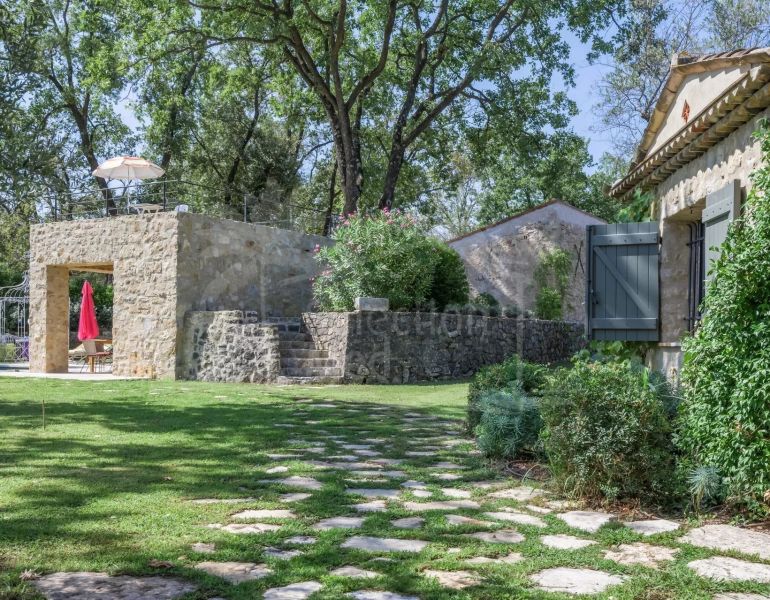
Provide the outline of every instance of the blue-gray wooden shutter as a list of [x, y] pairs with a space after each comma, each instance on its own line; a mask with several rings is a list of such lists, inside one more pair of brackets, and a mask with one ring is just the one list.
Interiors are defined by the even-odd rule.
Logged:
[[708, 280], [712, 264], [720, 255], [721, 251], [720, 247], [725, 240], [729, 225], [739, 215], [741, 191], [740, 180], [736, 179], [706, 197], [706, 205], [703, 211], [701, 219], [705, 227], [705, 247], [706, 259], [705, 266]]
[[588, 260], [586, 293], [587, 337], [592, 340], [659, 341], [659, 234], [657, 222], [598, 225], [588, 226], [587, 254]]

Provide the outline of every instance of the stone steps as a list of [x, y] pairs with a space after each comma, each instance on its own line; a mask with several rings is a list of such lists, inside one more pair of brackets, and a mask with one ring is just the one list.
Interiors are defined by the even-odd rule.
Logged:
[[293, 324], [289, 324], [286, 328], [278, 329], [281, 375], [276, 382], [280, 384], [302, 384], [339, 383], [342, 379], [342, 374], [336, 360], [329, 358], [328, 351], [317, 348], [311, 335], [300, 328], [294, 331]]
[[281, 368], [305, 368], [328, 367], [336, 367], [337, 365], [336, 360], [325, 357], [311, 357], [313, 358], [303, 357], [299, 358], [295, 357], [284, 357], [282, 354], [281, 359]]

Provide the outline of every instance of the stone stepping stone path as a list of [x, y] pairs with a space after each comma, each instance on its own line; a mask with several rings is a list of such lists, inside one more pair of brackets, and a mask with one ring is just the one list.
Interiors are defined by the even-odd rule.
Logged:
[[381, 538], [366, 536], [354, 536], [345, 541], [341, 546], [342, 548], [355, 549], [373, 552], [410, 552], [414, 553], [422, 551], [428, 544], [428, 542], [419, 540], [385, 538]]
[[543, 536], [539, 539], [545, 546], [556, 549], [571, 550], [581, 549], [596, 544], [597, 542], [580, 538], [574, 536], [562, 534], [550, 535]]
[[658, 568], [659, 564], [666, 561], [674, 560], [675, 556], [679, 551], [678, 549], [651, 545], [643, 543], [636, 543], [632, 544], [621, 544], [616, 549], [608, 550], [603, 554], [605, 558], [624, 565], [640, 565], [652, 568]]
[[266, 590], [263, 596], [263, 600], [305, 600], [323, 587], [321, 583], [314, 581], [305, 581], [307, 582], [294, 583], [283, 587], [273, 588]]
[[376, 572], [363, 569], [353, 566], [345, 566], [332, 570], [329, 574], [333, 576], [360, 579], [367, 579], [379, 577], [381, 575]]
[[561, 567], [544, 570], [529, 576], [539, 589], [550, 592], [558, 592], [575, 595], [600, 593], [612, 586], [621, 584], [625, 578], [618, 575], [614, 575], [601, 571], [589, 569], [566, 568]]
[[261, 579], [274, 573], [267, 565], [242, 562], [202, 562], [195, 565], [195, 568], [214, 576], [219, 577], [235, 585], [239, 584], [245, 581]]
[[315, 524], [313, 528], [317, 530], [322, 531], [341, 528], [346, 529], [355, 529], [359, 528], [363, 525], [364, 519], [363, 517], [331, 517], [333, 518], [324, 519]]
[[595, 533], [604, 525], [616, 519], [614, 515], [608, 513], [596, 511], [572, 511], [555, 515], [571, 527], [591, 533]]
[[500, 530], [493, 532], [480, 532], [468, 534], [464, 534], [465, 537], [472, 538], [488, 543], [511, 544], [519, 543], [525, 540], [525, 537], [516, 530]]
[[750, 562], [729, 557], [716, 556], [709, 558], [690, 562], [686, 565], [700, 576], [719, 581], [749, 581], [759, 583], [770, 583], [770, 565]]
[[678, 530], [680, 528], [680, 524], [672, 521], [661, 519], [653, 519], [651, 520], [644, 520], [628, 522], [624, 523], [625, 526], [637, 533], [645, 536], [649, 536]]
[[56, 572], [32, 581], [31, 584], [48, 600], [172, 600], [198, 589], [196, 585], [176, 578], [155, 576], [147, 577], [115, 576], [97, 572]]
[[728, 525], [708, 525], [691, 530], [678, 541], [701, 547], [724, 551], [729, 550], [740, 552], [749, 555], [758, 555], [761, 559], [770, 560], [770, 534], [740, 528]]
[[[307, 402], [307, 417], [295, 413], [278, 426], [281, 441], [256, 469], [259, 494], [246, 484], [229, 493], [258, 496], [190, 499], [185, 501], [205, 511], [225, 510], [228, 522], [207, 525], [218, 538], [189, 544], [192, 560], [181, 557], [177, 562], [223, 580], [219, 586], [263, 580], [244, 590], [264, 600], [297, 600], [331, 596], [368, 600], [424, 600], [437, 597], [482, 599], [526, 593], [539, 598], [554, 594], [616, 596], [612, 588], [657, 573], [661, 581], [682, 581], [677, 569], [689, 570], [690, 576], [712, 580], [701, 584], [713, 600], [770, 600], [758, 593], [714, 592], [728, 585], [770, 584], [770, 534], [724, 525], [707, 525], [689, 530], [674, 520], [650, 518], [621, 522], [612, 530], [601, 529], [618, 519], [610, 512], [583, 510], [579, 503], [552, 498], [547, 490], [508, 479], [491, 480], [487, 465], [477, 458], [474, 443], [445, 428], [453, 424], [415, 413], [403, 428], [399, 409], [365, 408], [368, 429], [349, 424], [361, 419], [345, 414], [345, 405]], [[172, 577], [109, 577], [102, 573], [49, 575], [34, 582], [40, 591], [53, 580], [64, 595], [43, 595], [59, 600], [172, 600], [199, 587]], [[244, 556], [233, 555], [239, 545], [223, 534], [263, 534]], [[324, 430], [306, 428], [315, 408], [324, 408]], [[686, 551], [677, 547], [687, 544], [701, 549], [683, 561]], [[633, 584], [616, 594], [624, 598], [638, 593]], [[326, 587], [314, 578], [328, 576], [340, 579]], [[387, 589], [391, 581], [418, 587]], [[712, 554], [740, 552], [742, 559]], [[404, 593], [397, 590], [425, 589], [423, 594]], [[212, 560], [220, 552], [233, 562]], [[211, 600], [205, 588], [196, 593]], [[88, 585], [100, 592], [90, 597]], [[623, 575], [610, 572], [614, 563]], [[284, 434], [300, 435], [287, 440]]]
[[423, 572], [424, 576], [436, 579], [442, 586], [450, 589], [459, 590], [479, 584], [482, 580], [479, 575], [466, 571], [449, 571], [427, 570]]
[[547, 525], [543, 520], [538, 517], [515, 511], [504, 511], [500, 512], [486, 512], [482, 514], [485, 516], [493, 519], [542, 528], [548, 527]]

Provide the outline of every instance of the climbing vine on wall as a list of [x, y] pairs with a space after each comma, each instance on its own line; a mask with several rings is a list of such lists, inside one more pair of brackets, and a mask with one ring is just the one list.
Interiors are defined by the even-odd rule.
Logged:
[[534, 279], [537, 286], [537, 293], [535, 301], [535, 314], [537, 318], [554, 320], [563, 318], [564, 302], [569, 282], [569, 275], [572, 261], [569, 253], [562, 249], [556, 249], [541, 255], [540, 261], [534, 272]]

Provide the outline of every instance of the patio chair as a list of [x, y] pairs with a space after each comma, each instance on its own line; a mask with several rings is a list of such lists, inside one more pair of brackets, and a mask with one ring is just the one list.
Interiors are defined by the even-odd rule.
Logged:
[[86, 354], [85, 360], [88, 365], [90, 374], [96, 372], [96, 368], [101, 367], [109, 361], [112, 357], [112, 350], [105, 350], [104, 342], [100, 340], [95, 340], [84, 340], [82, 344]]

